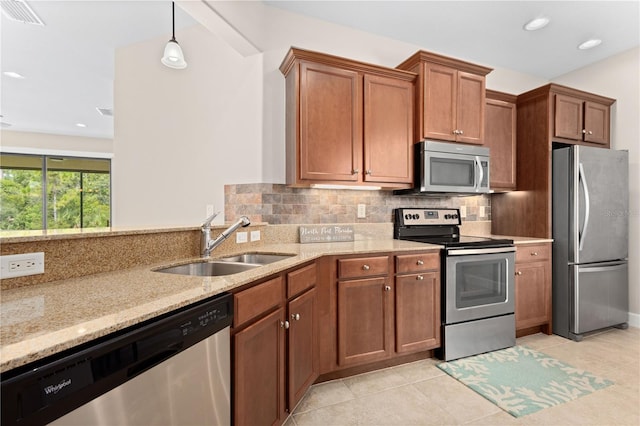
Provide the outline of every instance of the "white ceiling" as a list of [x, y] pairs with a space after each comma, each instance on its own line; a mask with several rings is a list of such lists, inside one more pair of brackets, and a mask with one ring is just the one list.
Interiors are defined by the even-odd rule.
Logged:
[[[640, 1], [401, 1], [275, 1], [267, 0], [267, 4], [338, 24], [421, 46], [429, 50], [495, 67], [507, 68], [547, 79], [553, 78], [640, 45]], [[533, 32], [523, 31], [523, 25], [532, 19], [541, 16], [549, 17], [551, 21], [545, 28]], [[576, 49], [578, 45], [590, 38], [602, 39], [601, 46], [585, 51]]]
[[[13, 79], [2, 74], [0, 122], [12, 124], [7, 130], [29, 131], [67, 135], [113, 138], [113, 118], [100, 115], [95, 108], [113, 108], [114, 51], [119, 47], [165, 35], [167, 40], [171, 39], [172, 21], [172, 1], [36, 1], [28, 0], [28, 4], [46, 25], [40, 26], [12, 21], [1, 13], [1, 72], [12, 71], [24, 75], [24, 79]], [[180, 42], [179, 29], [195, 24], [194, 20], [176, 6], [176, 39]], [[158, 44], [158, 62], [163, 54], [164, 44]], [[87, 128], [78, 128], [75, 123], [85, 123]]]
[[[624, 1], [264, 1], [268, 5], [421, 46], [425, 49], [491, 66], [511, 69], [546, 79], [550, 79], [640, 45], [640, 0]], [[113, 118], [99, 116], [95, 108], [113, 108], [113, 58], [115, 48], [164, 35], [169, 39], [171, 31], [171, 1], [44, 1], [28, 0], [29, 4], [45, 23], [44, 27], [17, 23], [9, 20], [3, 15], [1, 19], [1, 70], [19, 72], [27, 78], [18, 81], [2, 75], [0, 121], [12, 124], [6, 129], [73, 135], [113, 138]], [[527, 21], [542, 14], [552, 19], [548, 27], [536, 32], [526, 32], [521, 29]], [[176, 38], [180, 41], [179, 30], [196, 22], [180, 8], [176, 6]], [[603, 39], [602, 44], [592, 50], [580, 51], [576, 45], [591, 37]], [[78, 121], [87, 124], [85, 129], [74, 126]], [[162, 53], [163, 45], [158, 45], [158, 61]]]

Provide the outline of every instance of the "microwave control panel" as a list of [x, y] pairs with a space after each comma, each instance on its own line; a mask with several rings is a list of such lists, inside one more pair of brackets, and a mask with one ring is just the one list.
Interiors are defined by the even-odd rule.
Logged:
[[402, 225], [407, 226], [434, 225], [460, 225], [461, 221], [460, 214], [458, 209], [451, 209], [441, 208], [443, 209], [430, 208], [426, 209], [422, 208], [406, 208], [397, 210], [396, 217], [397, 219], [401, 219]]

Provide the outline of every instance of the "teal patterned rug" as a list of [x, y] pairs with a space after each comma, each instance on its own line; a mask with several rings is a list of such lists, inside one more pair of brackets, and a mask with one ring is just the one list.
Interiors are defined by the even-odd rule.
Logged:
[[516, 346], [511, 348], [438, 364], [439, 368], [515, 417], [519, 417], [530, 414], [545, 408], [555, 406], [581, 397], [613, 384], [613, 382], [580, 369], [575, 368], [547, 355], [523, 346]]

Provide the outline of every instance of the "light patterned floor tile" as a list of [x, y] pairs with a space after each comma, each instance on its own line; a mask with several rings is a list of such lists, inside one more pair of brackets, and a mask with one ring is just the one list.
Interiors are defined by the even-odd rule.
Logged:
[[286, 426], [320, 425], [324, 426], [355, 425], [455, 425], [462, 424], [485, 425], [640, 425], [640, 329], [625, 330], [611, 329], [588, 336], [580, 343], [554, 335], [537, 334], [520, 338], [516, 342], [553, 356], [566, 363], [613, 381], [613, 385], [576, 400], [518, 418], [513, 417], [437, 368], [438, 359], [430, 359], [313, 386], [287, 422]]

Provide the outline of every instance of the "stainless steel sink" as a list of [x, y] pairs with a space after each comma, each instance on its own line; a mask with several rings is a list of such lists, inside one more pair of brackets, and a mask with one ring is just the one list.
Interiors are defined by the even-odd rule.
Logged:
[[242, 272], [263, 266], [259, 264], [233, 262], [216, 260], [214, 261], [194, 262], [186, 264], [163, 268], [154, 270], [158, 272], [176, 274], [180, 275], [201, 276], [220, 276], [229, 275]]
[[295, 254], [273, 254], [251, 253], [248, 253], [240, 255], [232, 256], [218, 259], [216, 260], [227, 262], [234, 262], [246, 264], [253, 264], [264, 265], [272, 263], [292, 257]]

